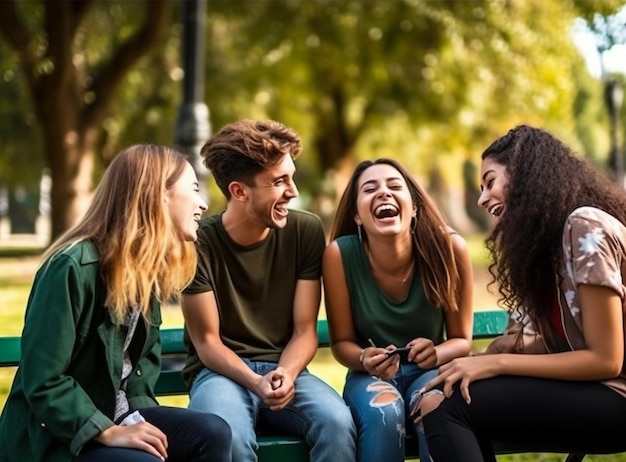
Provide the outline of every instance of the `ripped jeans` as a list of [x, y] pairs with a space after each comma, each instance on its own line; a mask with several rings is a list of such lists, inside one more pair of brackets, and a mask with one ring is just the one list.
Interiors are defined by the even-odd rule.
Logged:
[[[420, 461], [430, 461], [423, 429], [415, 425], [408, 417], [413, 403], [417, 397], [417, 392], [427, 383], [437, 375], [437, 370], [423, 370], [413, 363], [402, 364], [394, 379], [389, 382], [381, 380], [361, 371], [348, 371], [343, 396], [352, 413], [358, 431], [357, 462], [403, 462], [405, 457], [405, 444], [406, 426], [417, 435], [419, 447]], [[415, 398], [411, 398], [415, 392]]]

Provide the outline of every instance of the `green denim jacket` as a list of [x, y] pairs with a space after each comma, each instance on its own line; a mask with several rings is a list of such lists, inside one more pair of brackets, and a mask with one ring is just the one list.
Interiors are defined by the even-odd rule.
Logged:
[[[36, 274], [28, 302], [21, 342], [21, 362], [0, 419], [0, 461], [57, 462], [70, 461], [89, 440], [113, 424], [116, 394], [121, 380], [125, 331], [115, 326], [104, 304], [106, 291], [99, 273], [99, 259], [95, 246], [90, 242], [80, 242], [64, 249], [45, 262]], [[135, 366], [127, 382], [127, 395], [131, 409], [145, 408], [157, 405], [154, 388], [160, 369], [161, 348], [159, 330], [161, 322], [160, 305], [153, 300], [149, 323], [140, 322], [129, 351]]]

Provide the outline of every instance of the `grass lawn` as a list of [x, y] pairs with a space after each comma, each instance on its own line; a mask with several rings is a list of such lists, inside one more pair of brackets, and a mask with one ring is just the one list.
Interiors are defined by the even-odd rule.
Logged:
[[[40, 248], [31, 244], [7, 244], [0, 241], [0, 299], [1, 303], [0, 314], [0, 335], [18, 335], [22, 332], [24, 310], [33, 278], [39, 263]], [[496, 306], [496, 298], [484, 289], [490, 279], [486, 269], [487, 256], [482, 246], [481, 236], [467, 238], [475, 269], [475, 284], [474, 305], [476, 309], [492, 308]], [[328, 349], [319, 350], [310, 367], [310, 371], [320, 377], [341, 393], [346, 369], [335, 361]], [[498, 462], [559, 462], [564, 460], [564, 455], [544, 454], [523, 454], [510, 456], [498, 456]], [[182, 327], [183, 321], [179, 305], [163, 306], [163, 327]], [[15, 372], [15, 368], [0, 368], [0, 408], [3, 407]], [[626, 462], [626, 454], [606, 456], [588, 456], [584, 462], [603, 461]], [[187, 407], [188, 400], [185, 396], [179, 397], [165, 397], [159, 400], [163, 404]], [[326, 317], [323, 307], [319, 316]]]

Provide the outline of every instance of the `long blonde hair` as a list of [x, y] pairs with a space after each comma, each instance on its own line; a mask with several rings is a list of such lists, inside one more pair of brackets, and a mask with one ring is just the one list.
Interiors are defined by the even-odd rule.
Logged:
[[138, 306], [146, 317], [153, 297], [162, 302], [178, 297], [182, 289], [190, 283], [195, 273], [197, 258], [194, 242], [184, 242], [173, 226], [165, 204], [165, 193], [181, 176], [188, 162], [184, 155], [169, 147], [142, 144], [132, 146], [120, 152], [107, 169], [99, 185], [89, 208], [79, 223], [66, 232], [50, 246], [44, 255], [44, 261], [67, 246], [85, 240], [93, 241], [98, 251], [100, 259], [100, 271], [107, 288], [106, 307], [111, 310], [114, 321], [118, 324], [122, 323], [130, 306]]

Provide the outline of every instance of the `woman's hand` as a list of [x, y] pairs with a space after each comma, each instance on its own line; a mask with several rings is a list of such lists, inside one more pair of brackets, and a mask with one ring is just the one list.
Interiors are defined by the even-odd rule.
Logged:
[[452, 395], [455, 383], [460, 382], [459, 388], [465, 401], [470, 405], [471, 399], [469, 391], [469, 386], [472, 382], [496, 376], [498, 373], [494, 364], [497, 355], [478, 355], [480, 356], [463, 357], [454, 359], [447, 363], [439, 367], [439, 374], [424, 387], [423, 391], [424, 393], [443, 383], [443, 393], [448, 398]]
[[114, 425], [106, 429], [99, 434], [94, 439], [105, 446], [130, 448], [142, 450], [155, 456], [162, 460], [167, 459], [167, 437], [160, 429], [147, 422], [143, 422], [128, 426]]
[[387, 355], [387, 349], [376, 347], [369, 347], [364, 350], [362, 365], [363, 364], [364, 369], [371, 375], [386, 380], [390, 380], [394, 378], [398, 371], [400, 362], [398, 355]]
[[407, 344], [411, 349], [408, 355], [409, 362], [414, 362], [422, 369], [426, 370], [436, 368], [438, 359], [435, 346], [432, 340], [424, 338], [416, 338]]

